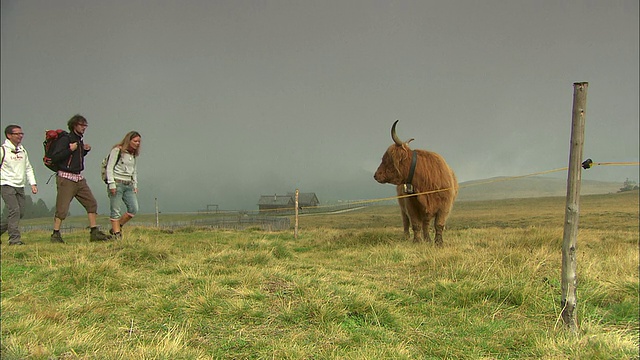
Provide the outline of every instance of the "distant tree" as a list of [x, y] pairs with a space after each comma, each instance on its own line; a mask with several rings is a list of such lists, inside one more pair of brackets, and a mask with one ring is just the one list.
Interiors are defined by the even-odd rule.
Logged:
[[55, 206], [50, 209], [49, 209], [43, 199], [38, 199], [37, 203], [35, 205], [36, 211], [36, 215], [38, 215], [34, 217], [53, 217], [55, 212]]
[[[45, 217], [53, 217], [55, 210], [54, 208], [49, 209], [46, 204], [41, 198], [35, 204], [30, 196], [26, 194], [25, 199], [25, 208], [24, 219], [38, 218]], [[4, 204], [2, 209], [2, 213], [6, 215], [7, 209], [6, 204]]]
[[25, 209], [24, 218], [28, 219], [30, 218], [34, 218], [34, 204], [32, 198], [29, 196], [25, 196]]
[[623, 184], [623, 186], [624, 187], [620, 188], [619, 192], [623, 192], [627, 191], [638, 190], [639, 188], [635, 181], [631, 180], [630, 180], [627, 178]]

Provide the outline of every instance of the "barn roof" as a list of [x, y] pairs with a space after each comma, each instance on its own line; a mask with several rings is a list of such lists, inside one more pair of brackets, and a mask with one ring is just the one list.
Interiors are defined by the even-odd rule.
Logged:
[[[299, 193], [299, 203], [301, 204], [312, 205], [316, 205], [320, 202], [319, 201], [315, 193]], [[295, 202], [295, 193], [288, 193], [294, 200]]]
[[[260, 206], [274, 205], [277, 206], [285, 206], [289, 205], [294, 206], [295, 204], [295, 193], [287, 193], [287, 195], [261, 195], [258, 204]], [[315, 193], [299, 193], [299, 206], [314, 206], [320, 203]]]
[[258, 205], [294, 205], [294, 200], [291, 196], [287, 195], [262, 195], [259, 200]]

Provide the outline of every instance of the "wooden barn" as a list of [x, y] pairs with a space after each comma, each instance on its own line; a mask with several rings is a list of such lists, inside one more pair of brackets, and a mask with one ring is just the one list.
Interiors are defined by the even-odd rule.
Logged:
[[[258, 205], [260, 212], [276, 212], [276, 210], [280, 210], [285, 211], [289, 209], [292, 213], [295, 209], [295, 193], [288, 193], [285, 195], [262, 195], [259, 200]], [[319, 205], [319, 201], [315, 193], [299, 193], [298, 203], [299, 209], [303, 209], [306, 207], [313, 207]]]
[[[299, 207], [301, 208], [318, 206], [319, 205], [319, 201], [315, 193], [299, 193]], [[291, 196], [295, 203], [295, 193], [288, 193], [287, 196]]]

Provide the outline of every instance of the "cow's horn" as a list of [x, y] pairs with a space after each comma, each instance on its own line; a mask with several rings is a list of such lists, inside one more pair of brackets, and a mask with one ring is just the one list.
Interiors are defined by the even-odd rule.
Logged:
[[398, 137], [396, 133], [396, 125], [399, 120], [396, 120], [393, 124], [391, 130], [391, 136], [393, 140], [397, 145], [402, 146], [403, 144], [403, 143]]

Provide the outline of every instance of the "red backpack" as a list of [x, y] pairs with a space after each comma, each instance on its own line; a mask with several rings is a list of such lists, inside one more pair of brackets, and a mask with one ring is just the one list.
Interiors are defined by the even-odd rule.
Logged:
[[45, 166], [56, 173], [59, 169], [58, 163], [53, 163], [51, 157], [51, 153], [54, 147], [54, 144], [61, 138], [70, 134], [62, 129], [58, 129], [56, 130], [47, 130], [45, 134], [45, 139], [43, 143], [44, 149], [44, 154], [43, 161]]

